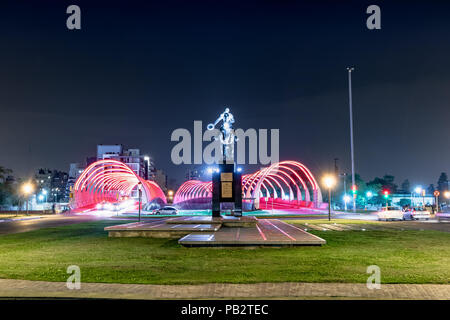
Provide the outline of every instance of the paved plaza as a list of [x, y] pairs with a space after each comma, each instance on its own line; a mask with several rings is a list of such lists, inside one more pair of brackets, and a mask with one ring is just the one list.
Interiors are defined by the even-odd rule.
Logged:
[[64, 282], [51, 282], [20, 280], [0, 279], [0, 298], [17, 297], [48, 298], [95, 298], [118, 299], [203, 299], [240, 298], [289, 299], [328, 299], [332, 298], [339, 299], [355, 298], [372, 299], [410, 299], [427, 300], [450, 299], [450, 285], [420, 284], [382, 284], [380, 289], [368, 289], [366, 284], [348, 283], [267, 283], [245, 284], [215, 284], [217, 283], [198, 285], [150, 285], [128, 284], [86, 283], [81, 283], [81, 289], [69, 290]]

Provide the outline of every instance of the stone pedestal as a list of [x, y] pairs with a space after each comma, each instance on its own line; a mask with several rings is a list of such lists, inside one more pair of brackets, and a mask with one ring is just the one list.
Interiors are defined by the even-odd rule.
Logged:
[[234, 216], [242, 216], [242, 176], [240, 172], [237, 172], [237, 169], [234, 163], [232, 164], [225, 163], [218, 166], [219, 170], [213, 172], [212, 179], [212, 217], [221, 217], [221, 203], [234, 203]]

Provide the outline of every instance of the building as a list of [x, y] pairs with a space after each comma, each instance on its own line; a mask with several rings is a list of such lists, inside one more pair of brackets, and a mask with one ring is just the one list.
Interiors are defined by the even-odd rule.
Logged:
[[[79, 163], [71, 163], [69, 167], [68, 182], [67, 181], [66, 192], [66, 197], [70, 199], [71, 198], [71, 194], [76, 181], [81, 174], [84, 170], [85, 168], [86, 167]], [[86, 162], [88, 162], [88, 158]]]
[[154, 167], [153, 162], [149, 156], [145, 156], [140, 154], [140, 149], [124, 149], [123, 145], [119, 144], [113, 145], [97, 145], [97, 160], [111, 159], [123, 162], [133, 170], [135, 174], [146, 180], [153, 180], [157, 171]]
[[420, 196], [416, 194], [412, 193], [407, 193], [403, 194], [391, 194], [390, 198], [392, 205], [403, 206], [407, 205], [412, 204], [413, 207], [421, 207], [425, 202], [425, 205], [435, 205], [435, 199], [434, 195], [430, 195]]
[[37, 188], [37, 192], [45, 196], [45, 202], [67, 202], [69, 195], [67, 192], [67, 188], [69, 176], [66, 172], [42, 168], [37, 171], [35, 175], [35, 179]]
[[35, 179], [37, 188], [39, 190], [45, 190], [48, 192], [51, 188], [51, 184], [52, 170], [45, 168], [40, 168], [35, 175]]
[[163, 170], [157, 169], [154, 181], [158, 184], [165, 193], [167, 193], [168, 187], [168, 180], [167, 176], [164, 172]]
[[[203, 170], [197, 167], [198, 168], [189, 169], [186, 173], [186, 180], [201, 180], [208, 177], [207, 176], [205, 170]], [[211, 174], [210, 173], [209, 178], [211, 178]]]

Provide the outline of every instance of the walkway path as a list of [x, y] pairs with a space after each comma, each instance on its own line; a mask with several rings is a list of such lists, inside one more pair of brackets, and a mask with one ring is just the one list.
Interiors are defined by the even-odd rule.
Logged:
[[58, 297], [91, 298], [145, 299], [184, 299], [257, 298], [282, 298], [286, 299], [299, 298], [348, 298], [383, 299], [450, 299], [450, 285], [416, 284], [382, 284], [380, 289], [369, 290], [365, 284], [339, 283], [268, 283], [246, 284], [214, 284], [192, 285], [146, 285], [126, 284], [82, 283], [79, 290], [69, 290], [64, 282], [51, 282], [20, 280], [0, 279], [0, 298], [11, 297]]

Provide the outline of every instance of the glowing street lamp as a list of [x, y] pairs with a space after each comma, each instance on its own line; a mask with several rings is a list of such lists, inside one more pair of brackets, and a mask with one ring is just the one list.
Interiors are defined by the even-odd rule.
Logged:
[[366, 196], [369, 200], [370, 199], [373, 197], [373, 193], [370, 191], [369, 190], [366, 194]]
[[336, 182], [336, 181], [335, 177], [331, 175], [328, 175], [323, 178], [323, 183], [328, 190], [328, 194], [329, 206], [328, 214], [329, 222], [331, 219], [331, 189], [335, 186]]
[[345, 194], [343, 197], [345, 208], [344, 207], [345, 211], [347, 211], [347, 205], [351, 200], [352, 199], [349, 195]]
[[443, 194], [446, 199], [449, 199], [450, 197], [450, 191], [445, 191], [444, 194]]
[[29, 198], [30, 194], [34, 191], [34, 186], [30, 183], [28, 182], [22, 185], [22, 193], [23, 193], [26, 200], [26, 214], [28, 215], [29, 212], [28, 207]]
[[49, 202], [47, 200], [47, 195], [48, 193], [46, 189], [43, 189], [42, 192], [43, 195], [45, 195], [45, 202]]
[[170, 202], [173, 202], [174, 191], [172, 190], [168, 190], [167, 194], [168, 196], [168, 200], [169, 198]]

